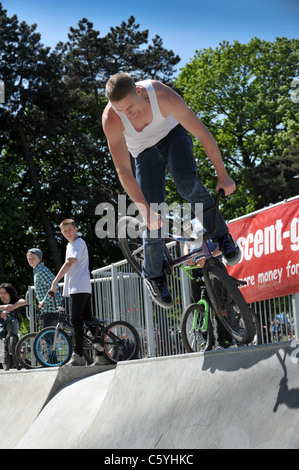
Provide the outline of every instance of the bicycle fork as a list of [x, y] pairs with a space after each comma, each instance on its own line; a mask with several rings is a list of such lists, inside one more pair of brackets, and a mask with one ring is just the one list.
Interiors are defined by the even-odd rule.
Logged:
[[62, 324], [58, 323], [55, 329], [54, 337], [53, 338], [53, 342], [51, 346], [50, 347], [50, 351], [55, 351], [56, 347], [57, 338], [59, 329], [60, 329], [61, 325]]
[[[201, 300], [196, 303], [200, 306], [204, 306], [204, 319], [201, 328], [200, 328], [203, 333], [207, 332], [208, 328], [208, 321], [209, 309], [209, 305], [205, 298], [204, 297], [204, 290], [202, 290], [201, 293]], [[198, 323], [198, 311], [196, 311], [196, 313], [193, 318], [192, 332], [193, 331], [195, 331], [197, 327]]]

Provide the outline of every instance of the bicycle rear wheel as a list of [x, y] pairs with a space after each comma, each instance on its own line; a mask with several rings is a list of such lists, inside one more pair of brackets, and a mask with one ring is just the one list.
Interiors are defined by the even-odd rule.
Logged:
[[230, 278], [223, 264], [219, 261], [213, 258], [209, 258], [206, 262], [204, 268], [204, 279], [206, 286], [207, 292], [213, 308], [219, 319], [236, 341], [241, 344], [247, 344], [252, 342], [256, 332], [251, 311], [235, 282]]
[[188, 353], [208, 351], [212, 349], [214, 341], [212, 322], [208, 314], [207, 325], [205, 329], [204, 324], [205, 320], [204, 305], [193, 304], [189, 305], [182, 315], [181, 324], [181, 332], [183, 345]]
[[140, 338], [136, 329], [130, 324], [124, 321], [116, 321], [105, 327], [103, 336], [104, 342], [103, 346], [104, 348], [103, 354], [108, 361], [114, 364], [121, 361], [126, 361], [134, 359], [138, 356], [140, 349]]
[[70, 360], [73, 348], [72, 347], [72, 340], [63, 330], [59, 329], [57, 333], [57, 337], [55, 347], [54, 344], [55, 327], [47, 327], [40, 331], [36, 336], [34, 342], [34, 352], [38, 361], [42, 366], [47, 367], [51, 367], [60, 366], [64, 364]]
[[42, 366], [37, 362], [36, 357], [34, 353], [34, 349], [33, 345], [37, 332], [32, 332], [22, 337], [18, 342], [16, 348], [16, 359], [20, 365], [22, 367], [26, 369], [32, 369], [41, 368]]
[[4, 355], [4, 362], [2, 363], [4, 370], [9, 370], [12, 368], [20, 369], [19, 363], [17, 361], [15, 351], [16, 346], [17, 342], [17, 338], [13, 334], [6, 339], [6, 343], [5, 348], [6, 346], [6, 351]]
[[252, 309], [250, 309], [253, 320], [254, 325], [255, 329], [255, 333], [253, 338], [251, 342], [245, 344], [247, 345], [256, 346], [254, 345], [262, 344], [262, 336], [260, 322], [257, 315], [256, 314]]
[[141, 277], [142, 267], [144, 258], [143, 247], [142, 232], [141, 227], [143, 223], [137, 219], [129, 216], [125, 216], [120, 219], [118, 223], [118, 238], [121, 250], [126, 259], [136, 273], [137, 275]]

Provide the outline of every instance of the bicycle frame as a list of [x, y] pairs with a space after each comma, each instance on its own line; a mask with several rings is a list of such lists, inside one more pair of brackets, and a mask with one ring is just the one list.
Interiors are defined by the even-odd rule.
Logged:
[[[65, 314], [64, 313], [64, 308], [62, 313], [62, 311], [60, 311], [59, 315], [59, 319], [57, 324], [55, 328], [55, 332], [54, 334], [53, 341], [52, 345], [50, 349], [51, 350], [55, 351], [58, 333], [60, 329], [64, 329], [65, 327], [70, 328], [73, 330], [73, 327], [71, 323], [67, 320], [64, 319], [67, 318], [71, 318]], [[58, 309], [62, 309], [62, 307], [58, 307]]]
[[15, 338], [15, 344], [17, 344], [18, 340], [18, 338], [16, 334], [12, 331], [12, 326], [16, 319], [17, 318], [13, 317], [7, 312], [6, 323], [7, 326], [6, 331], [7, 329], [4, 339], [3, 337], [4, 351], [4, 361], [6, 364], [7, 358], [11, 353], [13, 359], [14, 365], [17, 367], [14, 351], [11, 351], [10, 338], [13, 337]]
[[[165, 246], [164, 254], [170, 267], [173, 268], [180, 265], [188, 260], [202, 256], [207, 259], [213, 257], [212, 253], [210, 249], [207, 241], [203, 241], [203, 244], [199, 248], [192, 251], [192, 252], [177, 258], [172, 258], [166, 245]], [[189, 239], [183, 237], [178, 241], [175, 237], [168, 233], [164, 240], [169, 242], [174, 241], [177, 243], [184, 243], [190, 241]]]
[[213, 236], [216, 231], [218, 226], [219, 204], [220, 199], [224, 194], [224, 190], [220, 189], [217, 194], [215, 201], [215, 206], [203, 212], [214, 210], [215, 212], [214, 227], [211, 233], [206, 232], [203, 236], [203, 242], [201, 246], [186, 255], [180, 256], [176, 258], [172, 258], [166, 245], [166, 242], [186, 243], [191, 243], [197, 240], [192, 238], [182, 237], [184, 236], [177, 237], [174, 235], [166, 232], [164, 237], [165, 245], [164, 254], [168, 264], [171, 269], [191, 259], [203, 256], [207, 259], [214, 257], [210, 249], [208, 242]]
[[[201, 289], [201, 299], [196, 303], [200, 306], [203, 305], [204, 307], [204, 320], [201, 329], [202, 332], [207, 332], [208, 328], [208, 323], [209, 309], [210, 307], [207, 301], [204, 297], [204, 295], [205, 289]], [[189, 277], [191, 280], [195, 280], [195, 279], [189, 271], [191, 271], [194, 269], [198, 269], [198, 266], [194, 265], [195, 266], [180, 266]], [[194, 315], [192, 328], [191, 331], [195, 330], [198, 323], [198, 312]]]
[[[111, 341], [106, 342], [102, 340], [102, 335], [106, 333], [106, 330], [104, 326], [105, 321], [97, 319], [92, 322], [96, 329], [95, 334], [90, 337], [84, 330], [83, 336], [89, 343], [93, 345], [93, 343], [100, 343], [102, 347], [107, 344], [112, 345], [119, 345], [119, 338], [112, 332], [109, 333], [109, 337]], [[55, 307], [59, 312], [59, 318], [58, 322], [56, 326], [52, 344], [49, 350], [55, 351], [56, 348], [57, 338], [59, 330], [63, 330], [67, 327], [73, 331], [73, 326], [71, 323], [71, 317], [65, 313], [64, 308], [60, 307], [56, 307], [55, 298], [54, 299], [54, 303]], [[97, 340], [93, 339], [99, 335], [100, 339]], [[88, 328], [89, 321], [84, 323]]]

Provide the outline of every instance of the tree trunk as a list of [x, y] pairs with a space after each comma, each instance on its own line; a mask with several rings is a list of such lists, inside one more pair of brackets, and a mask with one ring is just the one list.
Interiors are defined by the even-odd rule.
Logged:
[[35, 163], [30, 151], [23, 128], [21, 122], [17, 126], [17, 130], [20, 136], [22, 145], [29, 168], [30, 175], [32, 184], [34, 189], [33, 194], [35, 199], [35, 203], [43, 225], [46, 235], [51, 253], [53, 258], [55, 268], [58, 272], [62, 264], [61, 256], [60, 253], [55, 236], [52, 224], [48, 216], [46, 208], [43, 200], [43, 196], [38, 177], [38, 175]]

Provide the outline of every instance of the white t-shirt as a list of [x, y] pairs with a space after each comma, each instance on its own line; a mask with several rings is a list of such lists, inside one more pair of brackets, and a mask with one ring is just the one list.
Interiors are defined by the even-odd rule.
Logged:
[[66, 274], [64, 279], [64, 283], [63, 296], [68, 297], [72, 294], [81, 293], [91, 293], [91, 287], [89, 267], [89, 259], [87, 246], [84, 240], [77, 238], [73, 243], [69, 242], [66, 249], [66, 254], [65, 259], [66, 261], [71, 258], [76, 258], [76, 261], [72, 265], [70, 269]]

